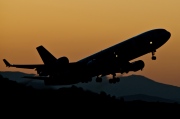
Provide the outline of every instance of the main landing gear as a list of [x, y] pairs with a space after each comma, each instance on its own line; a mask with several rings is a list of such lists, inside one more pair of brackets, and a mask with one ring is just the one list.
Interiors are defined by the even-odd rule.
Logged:
[[112, 74], [113, 76], [113, 78], [111, 79], [109, 79], [109, 83], [115, 83], [120, 81], [120, 78], [116, 77], [116, 74]]
[[102, 82], [102, 78], [98, 76], [96, 78], [96, 82]]
[[[113, 78], [111, 79], [109, 79], [109, 83], [115, 83], [120, 81], [120, 78], [116, 77], [116, 74], [112, 74], [113, 76]], [[102, 80], [101, 76], [97, 76], [96, 78], [96, 82], [102, 82]]]
[[157, 51], [152, 51], [152, 60], [156, 60], [155, 52]]

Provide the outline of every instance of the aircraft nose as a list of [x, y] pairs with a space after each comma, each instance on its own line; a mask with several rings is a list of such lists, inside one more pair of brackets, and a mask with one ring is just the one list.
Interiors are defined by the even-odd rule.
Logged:
[[168, 40], [171, 36], [171, 33], [170, 32], [166, 30], [166, 31], [165, 35], [166, 34], [165, 36]]
[[160, 29], [158, 35], [159, 33], [158, 38], [160, 40], [156, 40], [154, 44], [156, 48], [158, 48], [167, 42], [171, 36], [171, 33], [168, 31], [164, 29], [162, 29], [164, 30]]
[[163, 33], [162, 39], [160, 43], [161, 45], [167, 42], [171, 36], [171, 33], [169, 31], [165, 30]]

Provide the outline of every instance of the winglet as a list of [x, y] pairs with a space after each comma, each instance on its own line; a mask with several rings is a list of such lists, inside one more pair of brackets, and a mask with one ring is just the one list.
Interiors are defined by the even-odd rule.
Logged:
[[6, 67], [8, 67], [13, 66], [5, 59], [3, 59], [3, 60], [6, 65]]

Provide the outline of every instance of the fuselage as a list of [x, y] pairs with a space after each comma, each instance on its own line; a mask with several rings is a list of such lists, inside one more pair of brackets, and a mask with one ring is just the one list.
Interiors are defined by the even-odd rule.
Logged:
[[76, 62], [86, 63], [90, 61], [90, 60], [103, 59], [111, 57], [114, 54], [118, 55], [123, 60], [129, 61], [146, 54], [150, 52], [152, 52], [152, 50], [155, 50], [162, 46], [163, 44], [167, 42], [171, 35], [167, 30], [163, 29], [154, 29], [149, 31], [148, 31], [131, 38], [128, 39], [124, 41], [110, 47], [106, 49], [96, 53], [92, 55], [78, 61]]
[[[112, 72], [118, 72], [120, 65], [121, 65], [125, 64], [134, 59], [144, 55], [151, 52], [156, 52], [157, 49], [167, 42], [171, 35], [169, 32], [164, 29], [154, 29], [149, 31], [148, 31], [131, 38], [128, 39], [99, 52], [85, 58], [81, 60], [77, 61], [77, 63], [86, 65], [87, 67], [87, 64], [92, 64], [91, 66], [91, 70], [88, 72], [91, 72], [91, 76], [103, 75], [107, 75], [111, 73]], [[94, 61], [94, 65], [93, 63]]]

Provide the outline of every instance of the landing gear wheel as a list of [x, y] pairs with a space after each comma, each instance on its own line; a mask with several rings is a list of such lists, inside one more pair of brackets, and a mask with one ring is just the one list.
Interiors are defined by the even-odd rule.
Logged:
[[110, 84], [113, 83], [113, 79], [109, 79], [109, 82]]
[[120, 78], [116, 78], [114, 77], [113, 79], [109, 79], [109, 83], [112, 84], [113, 83], [114, 84], [120, 81]]
[[116, 78], [116, 82], [119, 82], [120, 80], [120, 78]]
[[155, 54], [156, 50], [155, 50], [153, 51], [152, 52], [152, 60], [156, 60], [156, 58]]
[[113, 82], [111, 83], [115, 84], [116, 83], [116, 79], [115, 78], [111, 80], [113, 80]]
[[102, 82], [102, 78], [98, 77], [96, 78], [96, 82]]
[[156, 56], [152, 56], [152, 60], [156, 60]]

